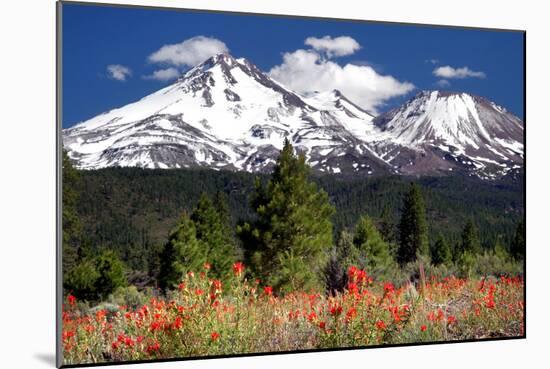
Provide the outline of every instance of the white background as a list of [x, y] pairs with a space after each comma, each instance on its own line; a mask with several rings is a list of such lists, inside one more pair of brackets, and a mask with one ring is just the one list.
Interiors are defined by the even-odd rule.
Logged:
[[[527, 339], [523, 340], [303, 354], [151, 364], [142, 364], [138, 368], [271, 368], [290, 367], [329, 368], [351, 366], [371, 367], [377, 365], [386, 367], [461, 368], [467, 367], [514, 368], [535, 366], [540, 367], [548, 364], [549, 292], [548, 267], [549, 263], [548, 218], [548, 162], [547, 151], [549, 147], [549, 37], [548, 10], [544, 9], [545, 1], [483, 1], [479, 0], [431, 1], [409, 0], [397, 1], [333, 0], [329, 1], [311, 0], [196, 0], [132, 1], [116, 0], [121, 3], [287, 14], [471, 26], [523, 29], [527, 30], [527, 204], [528, 285], [527, 294]], [[55, 314], [55, 161], [55, 4], [53, 0], [10, 0], [2, 2], [0, 14], [0, 230], [0, 310], [0, 368], [37, 368], [54, 366]]]

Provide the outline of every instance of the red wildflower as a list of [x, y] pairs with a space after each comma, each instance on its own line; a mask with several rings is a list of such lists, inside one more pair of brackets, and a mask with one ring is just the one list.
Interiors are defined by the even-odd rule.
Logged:
[[326, 325], [327, 324], [323, 321], [322, 320], [319, 324], [319, 328], [324, 329], [325, 329]]
[[158, 320], [155, 320], [151, 323], [150, 327], [150, 331], [154, 331], [161, 330], [163, 327], [163, 322]]
[[420, 329], [423, 333], [424, 332], [427, 330], [427, 326], [426, 325], [422, 325]]
[[212, 341], [216, 341], [220, 336], [221, 335], [217, 332], [213, 332], [211, 335], [211, 339]]
[[70, 294], [67, 296], [67, 300], [69, 304], [69, 305], [74, 306], [76, 302], [76, 297]]
[[271, 286], [268, 286], [264, 287], [264, 294], [268, 296], [271, 296], [273, 293], [273, 288]]
[[355, 282], [351, 282], [348, 284], [348, 288], [347, 288], [350, 294], [354, 294], [355, 296], [359, 292], [357, 284]]
[[394, 292], [395, 288], [393, 284], [390, 282], [388, 282], [384, 284], [384, 292], [387, 293]]
[[178, 285], [178, 289], [181, 291], [185, 289], [185, 285], [183, 282]]
[[359, 270], [357, 273], [357, 282], [362, 283], [366, 282], [367, 280], [367, 276], [365, 271], [363, 270]]
[[455, 316], [451, 315], [450, 314], [447, 318], [447, 323], [450, 325], [455, 324], [457, 320]]
[[153, 355], [154, 353], [159, 351], [160, 349], [160, 344], [158, 341], [154, 341], [156, 342], [151, 345], [147, 346], [146, 351], [149, 355]]
[[207, 263], [204, 263], [204, 269], [206, 270], [210, 270], [211, 268], [211, 264]]
[[346, 321], [350, 321], [354, 319], [357, 314], [357, 312], [356, 308], [351, 307], [346, 313]]
[[216, 292], [222, 293], [222, 282], [219, 280], [213, 280], [212, 283], [212, 287], [215, 293]]
[[376, 322], [376, 327], [380, 330], [385, 330], [386, 328], [386, 323], [385, 325], [384, 321], [380, 320]]
[[134, 342], [132, 338], [130, 337], [125, 337], [125, 338], [124, 342], [127, 347], [132, 347], [134, 344]]
[[199, 296], [203, 295], [204, 291], [202, 289], [198, 288], [195, 290], [195, 294], [198, 296]]
[[308, 321], [312, 322], [313, 321], [317, 319], [317, 315], [315, 311], [312, 311], [307, 317]]
[[182, 319], [179, 315], [174, 321], [172, 325], [174, 329], [180, 329], [183, 325]]
[[350, 266], [349, 270], [348, 268], [348, 275], [349, 279], [353, 281], [358, 270], [357, 267], [353, 266]]
[[244, 264], [241, 262], [235, 262], [233, 265], [233, 271], [236, 276], [239, 276], [243, 273], [244, 269]]
[[342, 313], [343, 309], [341, 305], [337, 304], [330, 306], [330, 314], [334, 316], [339, 315]]

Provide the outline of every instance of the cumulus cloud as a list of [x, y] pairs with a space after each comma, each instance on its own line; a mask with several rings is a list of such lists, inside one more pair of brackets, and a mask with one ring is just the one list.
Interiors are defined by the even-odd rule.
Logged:
[[405, 94], [414, 89], [414, 85], [408, 82], [401, 82], [391, 76], [378, 74], [372, 67], [365, 65], [346, 64], [342, 66], [331, 60], [324, 59], [318, 50], [306, 50], [300, 49], [293, 52], [284, 53], [282, 64], [272, 68], [268, 74], [277, 81], [300, 93], [307, 93], [315, 91], [329, 91], [335, 89], [339, 90], [352, 101], [365, 109], [375, 113], [388, 99]]
[[107, 66], [107, 71], [110, 78], [120, 81], [124, 81], [129, 77], [133, 74], [132, 73], [131, 70], [127, 67], [122, 65], [116, 64], [112, 64]]
[[151, 75], [147, 75], [143, 76], [143, 79], [152, 80], [163, 81], [167, 81], [175, 79], [179, 77], [180, 73], [177, 68], [171, 67], [170, 68], [162, 69], [154, 71]]
[[215, 54], [229, 51], [225, 43], [215, 38], [203, 36], [197, 36], [186, 40], [180, 43], [165, 45], [153, 53], [148, 57], [148, 61], [152, 63], [159, 63], [177, 66], [194, 66], [204, 61]]
[[453, 79], [476, 78], [485, 78], [486, 76], [484, 72], [478, 71], [474, 71], [468, 68], [469, 67], [455, 68], [448, 66], [442, 66], [437, 68], [433, 70], [433, 74], [438, 77], [450, 79], [455, 78]]
[[308, 37], [305, 41], [305, 45], [311, 46], [315, 50], [322, 53], [325, 53], [329, 58], [334, 57], [349, 55], [354, 53], [361, 48], [360, 47], [359, 43], [354, 39], [348, 36], [341, 36], [333, 38], [327, 35], [321, 38], [312, 37]]

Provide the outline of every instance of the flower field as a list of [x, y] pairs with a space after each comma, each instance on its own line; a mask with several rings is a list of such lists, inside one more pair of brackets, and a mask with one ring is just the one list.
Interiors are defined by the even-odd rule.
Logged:
[[414, 285], [395, 286], [391, 283], [375, 282], [362, 270], [352, 267], [348, 271], [348, 285], [344, 292], [329, 296], [324, 293], [296, 292], [277, 297], [272, 288], [246, 279], [244, 265], [237, 263], [233, 266], [234, 277], [225, 283], [208, 278], [208, 265], [199, 273], [188, 273], [177, 288], [163, 297], [151, 298], [147, 304], [133, 308], [119, 305], [116, 309], [85, 309], [72, 295], [68, 295], [63, 310], [63, 329], [62, 336], [65, 364], [73, 364], [234, 354], [426, 342], [521, 336], [524, 328], [523, 279], [519, 277], [464, 279], [452, 277], [441, 279], [429, 278]]

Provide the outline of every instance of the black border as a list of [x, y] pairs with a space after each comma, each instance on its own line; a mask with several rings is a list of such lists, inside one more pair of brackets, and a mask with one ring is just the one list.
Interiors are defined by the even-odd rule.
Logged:
[[127, 8], [199, 13], [259, 16], [266, 16], [278, 18], [311, 19], [329, 21], [343, 22], [414, 26], [436, 28], [449, 28], [484, 31], [509, 32], [519, 32], [523, 34], [523, 115], [524, 133], [523, 137], [524, 153], [523, 175], [524, 225], [525, 241], [527, 245], [527, 199], [526, 195], [527, 175], [527, 127], [526, 123], [527, 113], [527, 79], [526, 56], [527, 30], [520, 29], [491, 28], [392, 21], [379, 21], [363, 19], [333, 18], [329, 17], [263, 13], [171, 7], [165, 6], [123, 4], [57, 0], [56, 5], [56, 146], [55, 152], [56, 158], [56, 344], [56, 368], [72, 368], [167, 362], [180, 362], [194, 360], [202, 360], [277, 355], [344, 351], [385, 348], [424, 346], [463, 343], [475, 343], [516, 340], [526, 339], [527, 323], [526, 283], [527, 247], [525, 251], [523, 274], [524, 286], [524, 305], [523, 336], [503, 337], [446, 341], [414, 342], [410, 343], [328, 348], [290, 351], [279, 351], [235, 354], [229, 355], [196, 356], [143, 360], [89, 363], [63, 365], [63, 356], [61, 340], [62, 324], [61, 309], [63, 301], [62, 274], [62, 228], [62, 169], [61, 164], [62, 142], [61, 137], [62, 129], [62, 8], [64, 4], [97, 7]]

